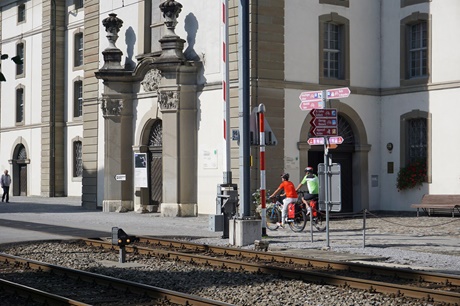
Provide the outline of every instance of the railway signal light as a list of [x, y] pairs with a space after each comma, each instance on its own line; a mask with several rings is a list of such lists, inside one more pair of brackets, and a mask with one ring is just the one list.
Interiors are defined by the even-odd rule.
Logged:
[[138, 240], [138, 238], [134, 236], [129, 235], [120, 228], [116, 227], [112, 227], [112, 243], [113, 245], [117, 245], [121, 247], [123, 247], [133, 242]]

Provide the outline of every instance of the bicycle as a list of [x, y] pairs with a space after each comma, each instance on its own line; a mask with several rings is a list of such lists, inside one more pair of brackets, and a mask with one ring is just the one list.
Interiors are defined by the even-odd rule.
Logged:
[[[324, 213], [319, 210], [318, 203], [318, 196], [317, 196], [312, 199], [308, 200], [307, 199], [308, 205], [309, 204], [312, 216], [312, 223], [316, 230], [321, 231], [325, 231], [326, 229], [326, 224], [323, 224], [323, 219]], [[298, 191], [299, 196], [298, 198], [298, 202], [300, 202], [302, 206], [302, 210], [305, 211], [305, 215], [307, 216], [307, 222], [310, 218], [310, 215], [308, 214], [308, 210], [305, 204], [302, 200], [303, 197], [306, 192], [304, 191]]]
[[[282, 223], [281, 216], [282, 218], [282, 209], [283, 205], [281, 196], [276, 196], [278, 197], [272, 199], [272, 201], [266, 209], [266, 227], [270, 230], [275, 230], [279, 228], [279, 224]], [[291, 230], [295, 232], [299, 232], [303, 231], [306, 225], [307, 221], [306, 211], [302, 207], [303, 203], [298, 201], [294, 203], [293, 202], [294, 216], [290, 218], [288, 214], [286, 222], [288, 224]]]

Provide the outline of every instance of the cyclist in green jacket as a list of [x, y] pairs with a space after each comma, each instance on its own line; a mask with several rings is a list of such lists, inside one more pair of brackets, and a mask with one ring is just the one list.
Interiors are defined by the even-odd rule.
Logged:
[[304, 177], [297, 187], [296, 190], [297, 191], [300, 189], [302, 185], [306, 185], [307, 187], [307, 193], [305, 193], [303, 198], [302, 200], [306, 205], [308, 209], [309, 214], [311, 210], [309, 204], [308, 206], [308, 201], [312, 199], [317, 197], [319, 192], [319, 180], [317, 176], [313, 173], [313, 168], [309, 166], [305, 168], [305, 175]]

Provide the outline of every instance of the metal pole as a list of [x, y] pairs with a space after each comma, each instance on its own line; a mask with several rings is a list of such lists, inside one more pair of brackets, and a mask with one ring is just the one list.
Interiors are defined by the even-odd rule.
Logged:
[[223, 109], [223, 123], [224, 127], [223, 136], [224, 140], [223, 169], [223, 180], [224, 184], [232, 184], [231, 161], [230, 150], [231, 146], [230, 141], [230, 114], [229, 91], [229, 65], [228, 58], [229, 54], [228, 47], [228, 0], [222, 0], [222, 27], [221, 25], [222, 46], [223, 50], [222, 55], [222, 87]]
[[250, 131], [249, 126], [249, 68], [250, 64], [249, 57], [249, 1], [245, 0], [240, 0], [238, 12], [238, 55], [239, 89], [239, 113], [240, 137], [241, 138], [239, 152], [240, 182], [240, 193], [242, 200], [240, 207], [240, 213], [244, 216], [250, 216], [250, 144], [249, 135]]
[[327, 137], [324, 137], [324, 153], [325, 175], [325, 196], [326, 218], [326, 243], [327, 243], [326, 247], [328, 248], [330, 247], [329, 234], [329, 218], [330, 202], [329, 191], [330, 187], [329, 182], [330, 182], [329, 177], [330, 171], [328, 154], [327, 141]]
[[313, 244], [313, 228], [312, 221], [313, 223], [312, 210], [310, 205], [310, 216], [309, 214], [310, 220], [310, 231], [311, 241]]
[[366, 232], [366, 209], [364, 209], [363, 214], [363, 249], [365, 248]]
[[260, 179], [261, 183], [260, 190], [261, 206], [262, 228], [262, 236], [267, 236], [266, 225], [266, 183], [265, 160], [265, 133], [264, 118], [265, 108], [264, 104], [259, 104], [258, 108], [259, 122], [259, 132], [260, 164]]
[[123, 263], [125, 262], [126, 254], [125, 246], [120, 246], [119, 249], [119, 263]]

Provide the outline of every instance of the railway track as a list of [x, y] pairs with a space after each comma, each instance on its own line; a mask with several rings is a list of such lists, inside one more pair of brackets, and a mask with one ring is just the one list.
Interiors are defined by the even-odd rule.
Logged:
[[[218, 268], [238, 270], [275, 275], [280, 277], [301, 280], [308, 282], [360, 289], [395, 296], [403, 296], [431, 302], [440, 302], [452, 305], [460, 305], [460, 277], [455, 275], [435, 273], [370, 265], [323, 260], [266, 252], [253, 251], [234, 248], [196, 244], [190, 242], [148, 237], [139, 237], [139, 243], [125, 247], [127, 252], [147, 256], [152, 256], [172, 260], [178, 260], [195, 264], [201, 264]], [[85, 243], [92, 246], [117, 250], [118, 248], [107, 241], [96, 239], [85, 239]]]
[[[196, 305], [200, 306], [211, 305], [231, 305], [225, 303], [178, 292], [98, 274], [50, 264], [6, 254], [0, 252], [0, 275], [13, 279], [24, 273], [20, 278], [22, 283], [30, 279], [30, 284], [26, 284], [4, 279], [0, 279], [0, 287], [6, 292], [13, 292], [27, 301], [34, 301], [40, 305], [91, 305], [95, 304], [112, 305]], [[41, 287], [49, 290], [37, 289]]]

